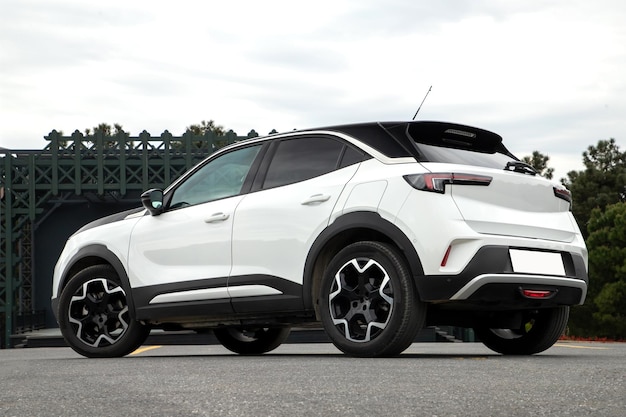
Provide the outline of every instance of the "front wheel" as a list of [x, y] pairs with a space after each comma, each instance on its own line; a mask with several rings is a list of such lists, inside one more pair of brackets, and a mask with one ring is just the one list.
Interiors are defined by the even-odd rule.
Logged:
[[496, 352], [507, 355], [529, 355], [538, 353], [546, 350], [552, 346], [564, 332], [567, 325], [569, 314], [569, 306], [563, 306], [555, 308], [538, 310], [527, 313], [520, 329], [498, 329], [483, 327], [474, 327], [475, 333], [485, 346]]
[[324, 328], [334, 345], [348, 355], [362, 357], [377, 357], [398, 355], [412, 343], [423, 324], [426, 312], [425, 304], [419, 300], [414, 288], [411, 275], [404, 259], [393, 246], [379, 242], [363, 241], [348, 245], [334, 257], [327, 268], [321, 284], [319, 303], [319, 310]]
[[291, 330], [289, 327], [273, 328], [265, 328], [261, 327], [255, 328], [228, 327], [214, 329], [214, 334], [218, 340], [224, 347], [233, 352], [244, 355], [257, 355], [265, 353], [275, 349], [283, 343], [287, 338]]
[[131, 353], [143, 343], [149, 334], [150, 328], [132, 319], [129, 310], [127, 295], [121, 285], [121, 281], [112, 267], [103, 265], [96, 265], [84, 269], [74, 276], [60, 294], [58, 315], [60, 329], [66, 341], [74, 351], [86, 357], [120, 357]]

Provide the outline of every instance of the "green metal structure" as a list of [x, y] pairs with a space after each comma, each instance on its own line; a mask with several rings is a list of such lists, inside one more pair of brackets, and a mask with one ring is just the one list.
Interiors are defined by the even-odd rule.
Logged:
[[50, 270], [45, 277], [35, 277], [34, 268], [36, 261], [35, 239], [38, 226], [64, 204], [87, 198], [117, 201], [133, 199], [139, 206], [138, 193], [149, 188], [164, 188], [192, 166], [220, 147], [237, 141], [258, 136], [253, 129], [247, 136], [238, 136], [231, 130], [223, 136], [217, 136], [210, 130], [200, 137], [188, 132], [179, 137], [174, 137], [167, 131], [155, 138], [145, 131], [133, 138], [123, 131], [109, 137], [98, 130], [93, 136], [85, 136], [77, 130], [69, 138], [53, 130], [46, 138], [50, 143], [42, 150], [0, 150], [0, 346], [8, 347], [11, 334], [16, 331], [29, 329], [16, 329], [17, 317], [31, 314], [43, 307], [35, 305], [34, 291], [38, 280], [49, 280], [52, 275]]

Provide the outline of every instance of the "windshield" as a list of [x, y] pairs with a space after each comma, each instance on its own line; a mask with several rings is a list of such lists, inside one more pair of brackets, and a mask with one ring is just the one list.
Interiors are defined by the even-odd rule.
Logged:
[[418, 149], [423, 158], [420, 158], [420, 162], [434, 162], [458, 164], [484, 167], [500, 169], [504, 168], [508, 162], [516, 160], [509, 155], [498, 152], [489, 153], [446, 147], [437, 146], [420, 143], [415, 143]]

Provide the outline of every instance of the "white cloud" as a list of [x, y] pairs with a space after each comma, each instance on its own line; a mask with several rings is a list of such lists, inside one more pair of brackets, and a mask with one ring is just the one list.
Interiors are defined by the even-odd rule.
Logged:
[[617, 0], [581, 1], [500, 1], [494, 0], [431, 2], [366, 0], [302, 2], [271, 0], [264, 2], [238, 0], [223, 2], [181, 0], [177, 2], [116, 0], [96, 4], [75, 0], [2, 0], [0, 20], [0, 146], [11, 148], [43, 148], [43, 136], [55, 128], [68, 133], [104, 122], [121, 124], [134, 135], [145, 129], [156, 136], [166, 129], [178, 135], [189, 125], [209, 118], [243, 135], [253, 128], [261, 133], [368, 120], [411, 119], [430, 84], [434, 86], [418, 118], [447, 120], [480, 126], [501, 133], [508, 147], [520, 156], [538, 150], [551, 156], [559, 176], [579, 167], [580, 156], [587, 146], [612, 137], [625, 144], [626, 74], [626, 4]]

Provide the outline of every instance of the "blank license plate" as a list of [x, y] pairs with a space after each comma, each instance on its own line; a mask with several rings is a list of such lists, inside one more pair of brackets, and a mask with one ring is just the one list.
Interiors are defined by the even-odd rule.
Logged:
[[513, 269], [514, 272], [523, 273], [529, 273], [566, 276], [561, 254], [557, 253], [511, 249], [509, 251]]

